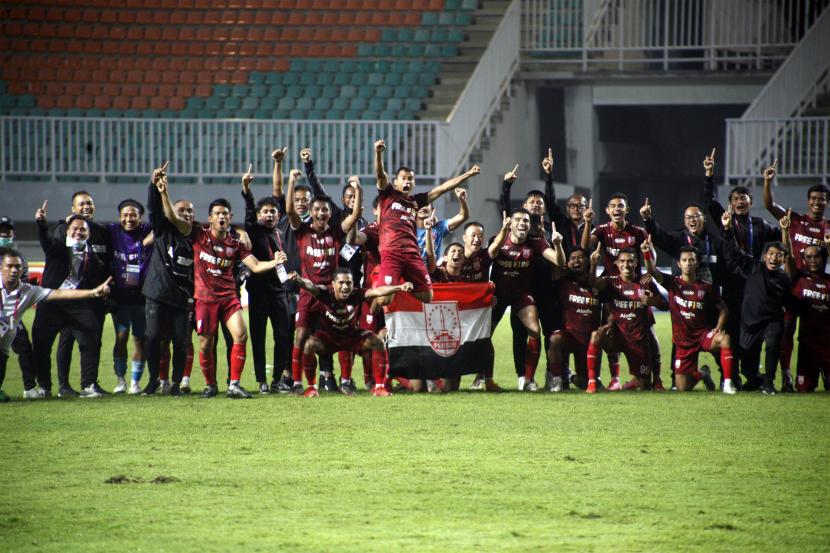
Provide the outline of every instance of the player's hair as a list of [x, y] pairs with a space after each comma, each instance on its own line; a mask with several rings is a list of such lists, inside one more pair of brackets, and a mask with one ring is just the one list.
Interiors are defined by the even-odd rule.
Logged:
[[306, 183], [302, 183], [300, 184], [296, 184], [294, 187], [294, 191], [295, 193], [299, 191], [306, 192], [308, 192], [311, 196], [312, 194], [312, 190], [309, 185], [305, 184]]
[[402, 165], [397, 168], [395, 172], [395, 177], [397, 178], [401, 172], [406, 171], [404, 172], [409, 172], [414, 174], [414, 170], [411, 168], [407, 166]]
[[445, 248], [444, 252], [444, 256], [447, 256], [451, 247], [455, 246], [461, 248], [462, 250], [464, 249], [464, 245], [458, 242], [453, 242], [448, 245]]
[[581, 247], [575, 247], [569, 252], [568, 257], [572, 254], [576, 252], [581, 252], [586, 257], [590, 257], [590, 255], [587, 250]]
[[209, 204], [208, 212], [209, 216], [211, 214], [214, 207], [218, 206], [227, 208], [230, 213], [232, 209], [230, 202], [224, 198], [218, 198], [214, 200]]
[[625, 254], [629, 254], [633, 255], [636, 260], [637, 258], [637, 253], [635, 249], [631, 247], [627, 247], [619, 250], [617, 257], [619, 257], [619, 255]]
[[344, 274], [349, 276], [353, 276], [351, 271], [350, 268], [343, 266], [345, 267], [338, 267], [335, 271], [334, 273], [335, 279], [337, 275]]
[[771, 241], [766, 243], [765, 243], [762, 251], [762, 255], [766, 254], [770, 248], [775, 248], [780, 250], [783, 252], [788, 253], [789, 251], [784, 244], [780, 241]]
[[139, 211], [139, 216], [143, 216], [144, 212], [144, 206], [138, 201], [131, 198], [123, 200], [118, 204], [117, 209], [119, 215], [124, 207], [134, 207]]
[[703, 214], [703, 208], [697, 203], [693, 202], [688, 204], [687, 205], [685, 209], [694, 208], [696, 208], [701, 211], [701, 214]]
[[678, 255], [678, 260], [681, 254], [685, 252], [688, 253], [694, 253], [697, 260], [698, 258], [699, 260], [699, 252], [697, 248], [693, 246], [691, 246], [685, 245], [687, 246], [682, 246], [679, 248]]
[[19, 251], [13, 248], [0, 248], [0, 259], [7, 257], [17, 257], [22, 258], [22, 257]]
[[731, 189], [728, 197], [731, 202], [732, 195], [736, 194], [745, 195], [749, 197], [751, 202], [753, 198], [751, 193], [747, 187], [743, 186], [736, 186]]
[[375, 196], [375, 197], [372, 202], [373, 208], [373, 209], [377, 209], [378, 208], [380, 199], [378, 194], [378, 196]]
[[545, 196], [544, 192], [537, 189], [533, 189], [526, 193], [525, 200], [529, 199], [533, 197], [539, 197], [543, 199], [544, 201], [545, 197]]
[[583, 194], [578, 193], [574, 193], [567, 198], [567, 202], [568, 201], [575, 198], [580, 198], [584, 201], [581, 202], [584, 203], [585, 197]]
[[531, 215], [529, 211], [523, 207], [519, 207], [514, 209], [510, 212], [510, 217], [512, 218], [515, 214], [520, 213], [525, 214], [529, 216]]
[[825, 185], [821, 184], [817, 184], [810, 187], [807, 191], [807, 198], [809, 199], [810, 195], [814, 192], [818, 192], [823, 193], [825, 197], [830, 198], [830, 189]]
[[630, 204], [629, 200], [627, 195], [621, 192], [614, 192], [610, 197], [608, 201], [608, 203], [615, 199], [620, 199], [625, 200], [626, 204]]
[[80, 220], [84, 221], [88, 229], [92, 228], [91, 227], [89, 219], [83, 215], [73, 214], [68, 218], [66, 223], [67, 225], [67, 230], [70, 225], [76, 220]]
[[805, 247], [801, 252], [801, 256], [803, 259], [806, 253], [807, 249], [814, 248], [818, 250], [819, 255], [821, 255], [823, 250], [824, 249], [820, 246], [815, 244], [810, 244]]
[[324, 194], [319, 194], [315, 196], [311, 200], [310, 204], [313, 204], [319, 202], [324, 202], [328, 204], [330, 209], [333, 204], [331, 199], [328, 195]]
[[350, 185], [352, 184], [347, 183], [342, 187], [341, 194], [341, 199], [345, 196], [345, 192], [349, 189], [353, 189], [354, 187]]
[[278, 209], [279, 205], [279, 199], [274, 196], [267, 196], [259, 199], [255, 207], [256, 211], [258, 212], [265, 206], [272, 206]]
[[71, 203], [74, 203], [74, 201], [77, 196], [86, 195], [91, 197], [91, 195], [88, 191], [84, 190], [81, 190], [74, 192], [71, 197]]
[[484, 230], [484, 225], [481, 223], [477, 221], [473, 221], [466, 223], [463, 228], [463, 233], [465, 233], [467, 229], [473, 226], [477, 226]]

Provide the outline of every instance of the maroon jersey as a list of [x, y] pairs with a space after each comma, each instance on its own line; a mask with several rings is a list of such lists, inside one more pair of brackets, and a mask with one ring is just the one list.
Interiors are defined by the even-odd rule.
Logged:
[[340, 225], [329, 225], [326, 230], [320, 233], [314, 230], [310, 222], [303, 222], [295, 231], [300, 261], [301, 276], [310, 280], [315, 284], [329, 284], [333, 279], [334, 272], [338, 267], [339, 252], [345, 239], [345, 234]]
[[823, 239], [826, 233], [830, 231], [830, 223], [824, 218], [817, 221], [810, 218], [809, 216], [793, 213], [789, 230], [793, 250], [792, 254], [794, 258], [797, 268], [802, 271], [806, 271], [802, 254], [803, 250], [810, 246], [817, 246], [820, 250], [822, 256], [826, 263], [827, 254]]
[[705, 335], [712, 330], [711, 318], [713, 311], [721, 300], [719, 293], [711, 283], [699, 280], [694, 283], [689, 283], [683, 280], [682, 276], [674, 276], [664, 275], [662, 284], [669, 294], [669, 307], [672, 323], [672, 338], [675, 345], [684, 348], [692, 348], [699, 347]]
[[364, 302], [366, 290], [361, 288], [354, 289], [348, 297], [342, 301], [336, 300], [332, 286], [327, 286], [318, 297], [313, 309], [318, 315], [316, 320], [318, 329], [332, 335], [340, 334], [358, 330], [360, 306]]
[[379, 239], [379, 226], [377, 222], [372, 222], [360, 231], [366, 236], [366, 240], [363, 246], [364, 256], [364, 265], [363, 269], [364, 281], [364, 286], [369, 287], [373, 286], [373, 274], [376, 267], [380, 264]]
[[489, 279], [490, 268], [492, 263], [489, 253], [486, 248], [482, 248], [470, 258], [465, 257], [461, 270], [462, 279], [467, 282], [487, 282]]
[[820, 347], [824, 349], [829, 349], [828, 339], [830, 339], [830, 276], [826, 274], [815, 276], [804, 273], [800, 273], [795, 282], [792, 292], [799, 305], [800, 326], [799, 341], [811, 341], [814, 347]]
[[228, 234], [221, 240], [211, 234], [209, 227], [194, 227], [190, 235], [193, 245], [195, 298], [201, 301], [210, 302], [217, 302], [236, 297], [236, 289], [233, 271], [235, 265], [240, 261], [251, 255], [250, 250], [236, 238]]
[[531, 287], [532, 267], [533, 262], [550, 246], [544, 237], [540, 235], [528, 235], [526, 241], [520, 244], [514, 244], [509, 233], [499, 250], [493, 265], [492, 281], [496, 284], [496, 295], [510, 295], [530, 292]]
[[430, 276], [434, 282], [439, 283], [464, 282], [471, 282], [465, 278], [463, 274], [456, 276], [449, 274], [447, 270], [446, 266], [438, 266], [430, 275]]
[[584, 338], [586, 343], [592, 331], [596, 328], [599, 310], [599, 302], [596, 291], [583, 282], [581, 282], [570, 276], [565, 276], [559, 282], [560, 303], [562, 310], [565, 330], [576, 337]]
[[659, 292], [653, 283], [644, 286], [637, 280], [625, 283], [619, 275], [614, 275], [607, 278], [605, 293], [602, 300], [610, 303], [610, 311], [614, 318], [614, 327], [627, 342], [640, 342], [644, 343], [647, 338], [651, 324], [650, 310], [645, 301], [645, 290], [649, 291], [656, 296]]
[[635, 273], [640, 275], [640, 245], [647, 239], [647, 233], [644, 228], [627, 223], [621, 231], [615, 229], [610, 221], [594, 228], [591, 234], [597, 237], [599, 242], [603, 245], [604, 263], [604, 275], [615, 275], [620, 273], [615, 263], [621, 249], [631, 248], [635, 250]]
[[416, 228], [416, 219], [417, 211], [422, 207], [428, 205], [428, 193], [422, 193], [414, 195], [405, 194], [394, 189], [391, 184], [379, 192], [380, 232], [379, 248], [385, 255], [410, 254], [421, 256], [421, 251], [417, 243]]

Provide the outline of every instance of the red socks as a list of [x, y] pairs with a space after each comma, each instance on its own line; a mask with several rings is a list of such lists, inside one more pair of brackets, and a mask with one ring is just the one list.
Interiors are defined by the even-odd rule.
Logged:
[[183, 371], [183, 377], [190, 377], [194, 360], [194, 348], [191, 340], [188, 344], [186, 350], [185, 365]]
[[207, 353], [202, 353], [201, 350], [199, 355], [200, 359], [200, 364], [203, 375], [207, 385], [216, 385], [216, 373], [215, 360], [212, 351]]
[[230, 372], [232, 381], [240, 381], [246, 360], [246, 343], [234, 343], [231, 349]]
[[587, 359], [588, 381], [596, 380], [600, 361], [600, 355], [601, 353], [599, 345], [593, 343], [589, 343], [587, 354]]
[[540, 355], [540, 344], [539, 339], [533, 337], [529, 337], [526, 344], [525, 363], [525, 371], [524, 375], [526, 379], [532, 379], [534, 378]]
[[306, 379], [309, 386], [316, 386], [316, 376], [317, 360], [315, 354], [306, 355], [308, 354], [302, 354], [302, 366], [305, 373]]
[[732, 348], [721, 348], [720, 354], [720, 358], [723, 370], [724, 379], [732, 379], [734, 362]]
[[292, 377], [295, 383], [298, 382], [302, 382], [302, 361], [303, 356], [302, 352], [300, 348], [295, 345], [292, 349]]
[[[168, 380], [169, 374], [170, 353], [169, 349], [163, 348], [160, 353], [159, 362], [159, 380]], [[191, 358], [191, 364], [192, 362], [192, 356]]]
[[341, 379], [351, 379], [352, 370], [353, 366], [353, 356], [351, 352], [344, 351], [340, 351], [338, 354], [339, 361], [341, 369]]
[[386, 349], [372, 350], [372, 366], [374, 375], [375, 385], [383, 385], [385, 382], [388, 365], [388, 359]]

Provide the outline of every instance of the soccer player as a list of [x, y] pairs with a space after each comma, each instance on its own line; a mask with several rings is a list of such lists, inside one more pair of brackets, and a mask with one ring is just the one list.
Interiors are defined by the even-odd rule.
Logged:
[[422, 256], [426, 262], [425, 244], [426, 238], [426, 223], [429, 221], [435, 251], [440, 251], [444, 237], [456, 229], [469, 219], [470, 214], [467, 199], [467, 190], [462, 188], [456, 188], [454, 191], [458, 199], [460, 206], [459, 213], [449, 219], [441, 220], [436, 220], [434, 207], [430, 205], [419, 208], [416, 219], [416, 233], [418, 244], [422, 252]]
[[[624, 353], [629, 363], [629, 372], [635, 378], [625, 388], [652, 389], [652, 365], [654, 361], [654, 342], [648, 338], [653, 323], [649, 307], [654, 306], [665, 310], [668, 306], [652, 281], [647, 284], [641, 283], [639, 274], [636, 270], [638, 255], [634, 249], [626, 247], [619, 250], [615, 253], [616, 274], [599, 278], [595, 283], [596, 288], [602, 293], [602, 300], [609, 303], [608, 322], [592, 332], [587, 352], [588, 385], [585, 392], [594, 394], [597, 390], [596, 379], [598, 371], [600, 349], [604, 350], [608, 353]], [[605, 254], [606, 261], [609, 254]]]
[[819, 246], [810, 245], [805, 247], [801, 253], [804, 270], [799, 270], [793, 266], [795, 261], [789, 261], [791, 272], [795, 275], [792, 293], [796, 300], [795, 312], [800, 316], [799, 341], [799, 349], [797, 361], [796, 390], [800, 392], [813, 392], [818, 384], [819, 375], [823, 373], [826, 382], [830, 372], [830, 346], [827, 341], [830, 336], [830, 277], [825, 270], [825, 258], [830, 252], [830, 232], [824, 236], [824, 257]]
[[375, 169], [379, 193], [381, 262], [377, 285], [392, 285], [404, 279], [413, 283], [413, 296], [420, 301], [427, 303], [431, 301], [433, 296], [430, 279], [417, 242], [415, 218], [419, 209], [432, 203], [444, 194], [457, 187], [480, 172], [480, 168], [476, 164], [466, 172], [435, 187], [426, 193], [412, 194], [415, 188], [415, 174], [409, 167], [402, 166], [396, 169], [394, 180], [390, 183], [384, 167], [383, 156], [386, 146], [384, 140], [377, 140], [375, 144]]
[[[137, 200], [127, 199], [118, 204], [119, 223], [106, 224], [112, 247], [112, 258], [111, 273], [114, 278], [114, 285], [110, 299], [114, 307], [112, 313], [115, 330], [115, 343], [113, 349], [114, 370], [117, 378], [117, 384], [112, 393], [121, 393], [140, 394], [142, 390], [139, 384], [144, 371], [145, 356], [144, 351], [146, 326], [145, 299], [141, 292], [145, 277], [153, 240], [152, 229], [148, 224], [141, 221], [145, 209]], [[131, 382], [128, 390], [125, 378], [127, 367], [127, 344], [131, 328], [133, 336], [134, 348], [131, 367]]]
[[[822, 247], [825, 234], [830, 231], [830, 224], [824, 216], [830, 196], [830, 188], [818, 183], [807, 190], [807, 209], [805, 215], [793, 212], [790, 217], [789, 238], [792, 248], [791, 255], [797, 268], [802, 272], [806, 269], [802, 253], [807, 246], [817, 246], [825, 264], [827, 257]], [[788, 310], [785, 316], [784, 336], [781, 346], [782, 392], [794, 392], [790, 367], [793, 348], [793, 338], [796, 327], [795, 314]], [[775, 202], [771, 185], [776, 173], [777, 159], [773, 164], [764, 171], [764, 206], [773, 217], [780, 219], [788, 214], [787, 210]]]
[[[676, 389], [681, 392], [690, 391], [702, 379], [710, 391], [714, 389], [708, 369], [704, 367], [698, 370], [698, 355], [701, 350], [719, 355], [724, 374], [722, 392], [731, 396], [737, 392], [732, 382], [733, 356], [730, 336], [723, 330], [729, 313], [714, 284], [698, 278], [697, 273], [699, 251], [693, 246], [680, 246], [677, 264], [681, 274], [677, 276], [667, 275], [656, 268], [656, 253], [650, 238], [641, 246], [646, 268], [658, 284], [662, 284], [669, 294], [669, 307], [672, 323], [672, 336], [676, 351], [674, 358], [675, 380]], [[712, 328], [709, 317], [716, 310], [718, 314], [716, 326]]]
[[[189, 237], [191, 231], [187, 225], [193, 225], [193, 204], [186, 200], [170, 201], [167, 186], [167, 162], [164, 167], [154, 170], [148, 190], [148, 210], [154, 238], [152, 254], [148, 262], [146, 275], [142, 289], [146, 307], [146, 355], [149, 380], [142, 393], [150, 396], [160, 389], [164, 392], [168, 385], [167, 366], [172, 362], [172, 384], [169, 388], [169, 394], [176, 396], [189, 389], [189, 374], [188, 363], [192, 363], [193, 297], [194, 293], [193, 270], [193, 249]], [[175, 215], [187, 224], [182, 226], [186, 233], [180, 231], [171, 221]], [[168, 347], [170, 340], [173, 346], [171, 356]]]
[[[242, 308], [236, 293], [236, 286], [233, 271], [235, 265], [240, 261], [255, 274], [272, 270], [280, 263], [285, 263], [284, 254], [277, 253], [271, 261], [259, 261], [241, 241], [229, 233], [232, 216], [230, 203], [223, 197], [209, 203], [208, 226], [192, 228], [190, 223], [180, 218], [174, 213], [164, 213], [182, 234], [189, 231], [194, 253], [195, 297], [195, 312], [197, 332], [200, 337], [200, 363], [207, 385], [202, 394], [203, 399], [218, 396], [214, 347], [220, 321], [224, 323], [232, 338], [230, 366], [230, 381], [226, 396], [232, 398], [251, 398], [251, 394], [239, 384], [246, 358], [247, 329], [242, 314]], [[252, 179], [250, 166], [243, 179]]]
[[[0, 248], [0, 308], [0, 402], [6, 402], [10, 399], [2, 390], [11, 345], [15, 338], [19, 322], [27, 309], [41, 302], [59, 300], [81, 300], [106, 296], [110, 291], [111, 278], [93, 289], [63, 289], [55, 290], [22, 282], [23, 265], [20, 253], [13, 249]], [[48, 397], [49, 381], [41, 381], [41, 388], [27, 389], [23, 396], [28, 399], [44, 399]], [[95, 393], [88, 393], [86, 389], [81, 397], [100, 397]], [[71, 319], [65, 319], [61, 322], [72, 324]]]
[[[300, 259], [300, 275], [318, 285], [327, 285], [331, 282], [338, 265], [341, 249], [346, 242], [346, 236], [356, 225], [361, 210], [354, 210], [338, 224], [331, 224], [331, 199], [327, 196], [317, 196], [311, 201], [311, 221], [302, 221], [294, 202], [294, 191], [297, 179], [303, 175], [296, 169], [291, 171], [287, 193], [286, 208], [291, 227], [297, 240], [298, 252]], [[292, 352], [292, 372], [295, 376], [301, 367], [304, 344], [313, 329], [316, 311], [313, 307], [315, 302], [314, 298], [307, 290], [301, 289], [297, 309], [294, 340]], [[355, 205], [362, 205], [362, 191], [359, 180], [356, 176], [351, 176], [350, 181], [355, 190]], [[329, 372], [324, 378], [333, 380], [333, 376]]]
[[[322, 287], [292, 272], [290, 277], [298, 283], [300, 287], [317, 300], [312, 307], [318, 313], [317, 328], [306, 340], [303, 350], [303, 368], [309, 387], [303, 392], [301, 372], [295, 370], [294, 377], [295, 383], [292, 393], [306, 397], [314, 397], [319, 396], [316, 385], [316, 355], [329, 354], [339, 351], [346, 351], [357, 354], [371, 351], [373, 358], [373, 365], [375, 384], [371, 392], [373, 396], [387, 396], [391, 395], [383, 383], [387, 370], [384, 342], [375, 334], [370, 331], [360, 329], [358, 325], [358, 314], [360, 306], [365, 300], [389, 295], [399, 292], [412, 292], [412, 284], [408, 282], [398, 285], [377, 287], [372, 289], [354, 288], [353, 278], [349, 267], [336, 269], [333, 282]], [[354, 393], [343, 392], [350, 396]]]
[[494, 330], [507, 308], [518, 315], [528, 334], [525, 353], [525, 364], [523, 373], [518, 375], [518, 389], [525, 391], [534, 391], [539, 390], [534, 378], [540, 354], [541, 344], [541, 332], [535, 298], [532, 294], [531, 283], [532, 264], [543, 259], [555, 266], [564, 266], [565, 262], [562, 247], [562, 236], [553, 228], [553, 248], [543, 236], [530, 234], [530, 214], [525, 208], [519, 208], [503, 219], [503, 226], [488, 248], [489, 255], [494, 261], [491, 279], [495, 284], [495, 294], [496, 304], [493, 309], [492, 329]]
[[[732, 231], [732, 216], [726, 211], [721, 219], [727, 246], [724, 251], [728, 262], [747, 280], [742, 306], [740, 344], [746, 356], [743, 366], [748, 370], [745, 390], [758, 390], [767, 395], [775, 394], [774, 382], [784, 330], [784, 309], [791, 300], [790, 293], [792, 285], [790, 265], [784, 263], [789, 254], [786, 246], [780, 242], [769, 242], [764, 247], [761, 261], [757, 261], [738, 247]], [[765, 346], [765, 376], [761, 377], [759, 370], [761, 346]], [[782, 218], [781, 225], [789, 227], [789, 222]]]
[[[267, 394], [273, 391], [280, 391], [281, 372], [290, 362], [288, 343], [289, 339], [289, 315], [285, 288], [282, 281], [288, 277], [283, 266], [282, 278], [277, 271], [253, 274], [247, 279], [246, 286], [249, 297], [248, 308], [251, 342], [254, 364], [254, 370], [260, 394]], [[246, 206], [245, 227], [252, 244], [251, 253], [258, 259], [269, 259], [274, 257], [275, 253], [285, 251], [282, 239], [276, 227], [279, 219], [278, 199], [272, 195], [261, 198], [255, 203], [248, 178], [242, 178], [242, 195]], [[267, 383], [265, 347], [268, 320], [270, 320], [273, 334], [273, 368], [271, 387]], [[283, 156], [285, 150], [276, 150], [278, 155]]]

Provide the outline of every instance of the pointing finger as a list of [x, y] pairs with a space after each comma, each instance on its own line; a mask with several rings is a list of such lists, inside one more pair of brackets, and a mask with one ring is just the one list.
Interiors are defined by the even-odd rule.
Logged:
[[592, 199], [589, 199], [588, 205], [588, 209], [591, 210], [592, 210]]
[[713, 147], [712, 151], [710, 155], [710, 159], [714, 160], [715, 155], [716, 151], [716, 148]]
[[519, 164], [516, 164], [514, 168], [512, 169], [511, 174], [514, 176], [519, 166]]
[[647, 197], [646, 196], [644, 205], [646, 206], [650, 206], [649, 198]]
[[47, 208], [48, 200], [44, 200], [44, 201], [41, 208], [43, 211], [47, 211]]
[[161, 168], [162, 172], [166, 172], [167, 169], [169, 165], [169, 160], [167, 160]]
[[778, 159], [775, 159], [772, 165], [772, 169], [775, 170], [777, 169]]
[[552, 148], [548, 148], [548, 159], [552, 160], [553, 159]]

